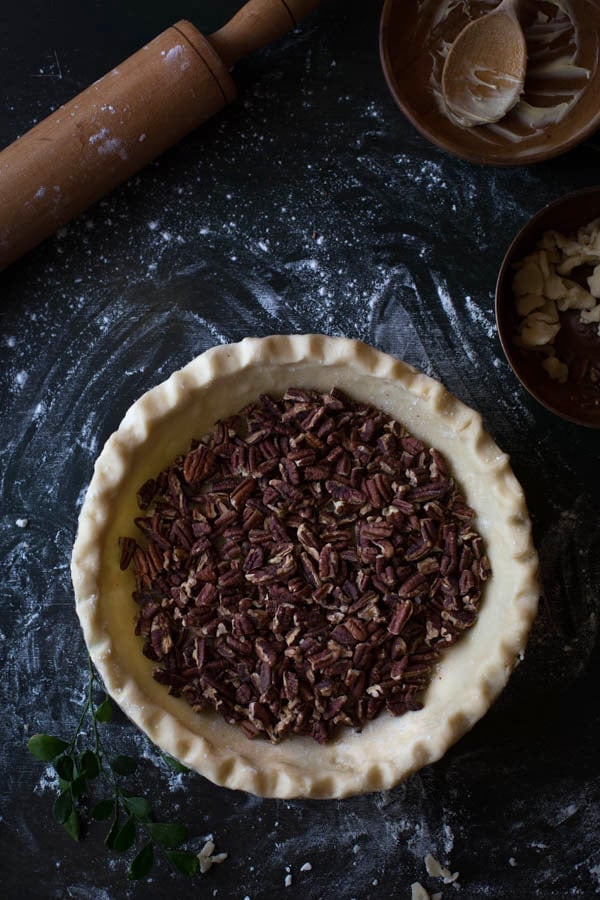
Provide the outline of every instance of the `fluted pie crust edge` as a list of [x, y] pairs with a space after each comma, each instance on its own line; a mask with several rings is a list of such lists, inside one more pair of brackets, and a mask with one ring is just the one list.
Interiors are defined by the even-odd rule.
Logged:
[[[72, 558], [72, 576], [78, 613], [88, 650], [110, 693], [123, 710], [160, 748], [217, 784], [263, 796], [333, 798], [390, 788], [421, 767], [436, 760], [483, 716], [504, 686], [522, 655], [538, 603], [537, 560], [524, 496], [505, 455], [483, 428], [481, 416], [456, 399], [439, 383], [402, 362], [360, 342], [317, 335], [254, 337], [208, 350], [134, 402], [98, 457], [81, 512]], [[357, 400], [372, 404], [404, 424], [411, 433], [443, 453], [476, 516], [475, 525], [485, 540], [493, 574], [485, 587], [478, 622], [457, 644], [444, 652], [425, 695], [424, 709], [395, 718], [384, 712], [359, 733], [344, 728], [333, 742], [321, 746], [309, 737], [292, 737], [275, 746], [262, 739], [249, 741], [240, 730], [211, 712], [195, 713], [185, 700], [173, 697], [152, 676], [153, 663], [142, 655], [142, 639], [133, 634], [137, 608], [132, 598], [133, 574], [119, 570], [118, 536], [133, 534], [133, 518], [139, 514], [135, 493], [143, 483], [188, 449], [191, 437], [202, 437], [218, 419], [230, 416], [265, 392], [281, 395], [290, 385], [328, 392], [335, 385]]]

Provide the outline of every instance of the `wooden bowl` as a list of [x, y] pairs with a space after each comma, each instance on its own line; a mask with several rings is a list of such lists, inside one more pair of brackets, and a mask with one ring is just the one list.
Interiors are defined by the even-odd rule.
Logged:
[[[568, 381], [563, 384], [551, 379], [541, 365], [538, 355], [531, 350], [519, 348], [514, 341], [519, 322], [512, 285], [515, 264], [533, 251], [545, 231], [554, 230], [567, 234], [575, 232], [580, 227], [600, 216], [600, 186], [594, 186], [565, 196], [549, 204], [530, 219], [514, 239], [508, 250], [501, 267], [496, 285], [496, 318], [500, 340], [507, 359], [522, 384], [534, 398], [552, 412], [569, 421], [592, 428], [600, 428], [600, 383], [596, 384]], [[562, 359], [587, 360], [600, 370], [600, 338], [596, 326], [580, 324], [577, 311], [561, 313], [561, 330], [555, 340]]]
[[[573, 65], [589, 71], [589, 77], [573, 69], [556, 79], [536, 75], [544, 43], [543, 33], [554, 26], [538, 22], [532, 27], [539, 12], [545, 16], [567, 15], [546, 0], [527, 0], [520, 18], [526, 35], [529, 63], [523, 99], [539, 109], [559, 100], [557, 90], [574, 98], [562, 116], [544, 112], [545, 123], [530, 124], [532, 115], [522, 101], [498, 124], [467, 128], [454, 124], [446, 113], [441, 92], [441, 74], [447, 49], [468, 22], [493, 8], [494, 4], [483, 0], [469, 0], [464, 4], [446, 4], [415, 0], [386, 0], [382, 13], [380, 31], [380, 53], [384, 73], [391, 92], [403, 112], [424, 136], [448, 152], [471, 162], [504, 166], [534, 163], [564, 153], [585, 139], [600, 126], [600, 65], [600, 4], [582, 0], [571, 0], [572, 20], [577, 39], [576, 43], [561, 39], [552, 44], [553, 60], [566, 53], [573, 59]], [[540, 92], [549, 87], [554, 90], [553, 99], [544, 98]]]

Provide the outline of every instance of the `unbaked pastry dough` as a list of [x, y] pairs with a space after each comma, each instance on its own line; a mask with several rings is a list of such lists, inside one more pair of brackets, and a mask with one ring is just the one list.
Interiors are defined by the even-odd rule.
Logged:
[[[71, 567], [77, 608], [89, 652], [110, 693], [124, 711], [160, 748], [218, 784], [266, 796], [331, 798], [390, 788], [422, 766], [435, 761], [485, 713], [504, 685], [523, 652], [538, 600], [537, 563], [524, 496], [505, 456], [482, 427], [481, 417], [447, 392], [442, 385], [407, 365], [360, 342], [317, 335], [253, 338], [209, 350], [136, 401], [100, 453], [80, 516]], [[251, 741], [213, 712], [195, 713], [185, 700], [171, 696], [152, 676], [153, 663], [141, 654], [143, 640], [133, 634], [137, 608], [131, 596], [134, 585], [131, 571], [120, 571], [118, 537], [131, 532], [131, 523], [138, 512], [136, 493], [140, 486], [188, 448], [190, 439], [206, 433], [216, 420], [233, 414], [265, 392], [280, 394], [291, 385], [325, 392], [336, 386], [356, 399], [378, 407], [405, 425], [411, 433], [443, 453], [476, 516], [475, 525], [485, 540], [493, 574], [485, 588], [477, 624], [442, 656], [424, 698], [424, 709], [397, 717], [382, 714], [359, 733], [343, 728], [337, 738], [323, 747], [308, 737], [292, 737], [275, 746], [262, 740]]]

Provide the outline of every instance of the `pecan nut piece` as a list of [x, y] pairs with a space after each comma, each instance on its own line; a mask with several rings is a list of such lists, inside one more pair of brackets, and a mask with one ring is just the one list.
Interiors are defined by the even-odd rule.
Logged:
[[281, 400], [265, 395], [225, 422], [218, 422], [207, 436], [141, 488], [137, 499], [145, 514], [134, 521], [142, 537], [120, 539], [120, 566], [133, 565], [139, 611], [135, 631], [144, 641], [144, 654], [158, 663], [153, 676], [171, 692], [183, 696], [196, 712], [215, 709], [251, 739], [281, 740], [291, 734], [305, 734], [325, 743], [342, 727], [359, 728], [386, 709], [393, 716], [417, 709], [440, 653], [474, 624], [489, 566], [481, 536], [473, 529], [473, 513], [462, 498], [444, 458], [379, 411], [355, 402], [334, 388], [328, 395], [291, 387]]

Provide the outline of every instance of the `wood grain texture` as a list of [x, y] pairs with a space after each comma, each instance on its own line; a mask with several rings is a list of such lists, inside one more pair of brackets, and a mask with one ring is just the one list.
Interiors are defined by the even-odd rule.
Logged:
[[218, 31], [211, 35], [210, 40], [220, 57], [227, 65], [232, 66], [241, 59], [277, 41], [317, 8], [321, 0], [248, 0], [235, 16]]

